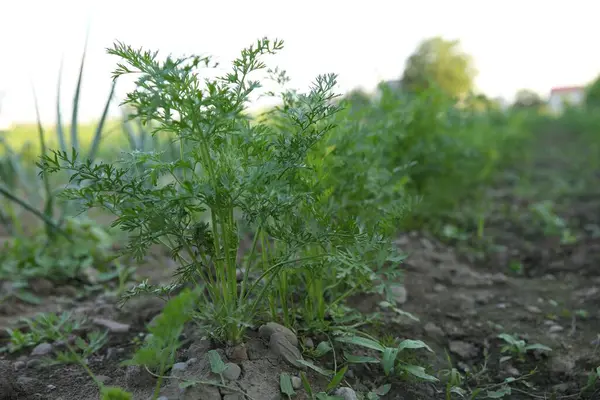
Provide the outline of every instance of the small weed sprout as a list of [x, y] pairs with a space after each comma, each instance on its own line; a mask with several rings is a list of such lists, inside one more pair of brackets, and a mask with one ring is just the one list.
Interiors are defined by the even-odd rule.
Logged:
[[540, 350], [549, 352], [553, 350], [545, 345], [539, 344], [527, 344], [525, 340], [519, 339], [512, 335], [502, 333], [497, 336], [498, 338], [503, 340], [506, 344], [501, 348], [501, 353], [504, 354], [509, 353], [509, 356], [503, 356], [500, 360], [500, 362], [504, 362], [516, 357], [519, 361], [523, 361], [525, 356], [528, 351]]
[[27, 332], [23, 332], [19, 329], [5, 328], [10, 337], [10, 341], [6, 349], [11, 353], [17, 352], [26, 348], [33, 347], [43, 342], [50, 341], [56, 341], [69, 336], [76, 331], [81, 329], [86, 321], [83, 319], [74, 319], [71, 313], [64, 312], [59, 315], [55, 313], [45, 313], [37, 315], [35, 318], [22, 318], [20, 321], [27, 325]]
[[87, 341], [78, 336], [74, 340], [75, 347], [69, 343], [69, 336], [82, 327], [86, 320], [73, 319], [71, 314], [64, 312], [60, 316], [54, 313], [40, 314], [36, 319], [22, 319], [29, 326], [29, 332], [25, 334], [16, 329], [8, 331], [12, 339], [7, 349], [12, 352], [38, 344], [45, 340], [62, 341], [68, 351], [56, 351], [56, 358], [46, 358], [45, 360], [48, 365], [67, 363], [77, 363], [83, 368], [99, 388], [101, 400], [129, 400], [133, 398], [131, 394], [118, 387], [105, 386], [102, 382], [98, 381], [95, 375], [88, 366], [87, 358], [96, 353], [107, 343], [107, 331], [102, 332], [96, 331], [88, 332]]
[[386, 376], [396, 375], [399, 376], [411, 376], [423, 380], [433, 382], [438, 382], [437, 378], [425, 372], [425, 367], [407, 363], [402, 359], [401, 355], [404, 350], [415, 349], [424, 349], [433, 352], [429, 346], [420, 340], [415, 340], [407, 339], [400, 342], [397, 347], [389, 347], [385, 346], [379, 342], [369, 338], [354, 335], [352, 336], [341, 336], [336, 338], [337, 342], [361, 347], [365, 349], [374, 350], [380, 353], [381, 357], [366, 357], [362, 356], [346, 355], [346, 359], [351, 363], [377, 363], [381, 365]]

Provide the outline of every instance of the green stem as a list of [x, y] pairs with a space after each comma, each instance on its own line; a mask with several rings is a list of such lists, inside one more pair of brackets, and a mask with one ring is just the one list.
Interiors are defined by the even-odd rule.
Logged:
[[254, 315], [256, 308], [264, 296], [266, 292], [270, 286], [273, 280], [277, 276], [276, 272], [283, 267], [288, 264], [307, 261], [316, 259], [321, 258], [325, 256], [325, 253], [320, 255], [303, 257], [298, 259], [282, 261], [274, 265], [264, 272], [261, 275], [257, 280], [252, 286], [248, 293], [249, 294], [253, 292], [255, 287], [266, 275], [271, 274], [269, 279], [262, 290], [254, 301], [251, 311], [250, 315]]
[[47, 226], [51, 226], [53, 230], [57, 231], [67, 238], [68, 240], [72, 242], [71, 237], [61, 228], [49, 217], [38, 210], [23, 200], [20, 199], [14, 195], [6, 188], [0, 182], [0, 195], [2, 195], [11, 201], [19, 205], [39, 218], [44, 221]]
[[246, 259], [246, 267], [244, 273], [244, 278], [241, 285], [240, 299], [244, 298], [246, 290], [246, 286], [248, 282], [250, 270], [251, 265], [254, 258], [259, 237], [262, 231], [262, 225], [259, 225], [254, 235], [254, 236], [250, 252]]

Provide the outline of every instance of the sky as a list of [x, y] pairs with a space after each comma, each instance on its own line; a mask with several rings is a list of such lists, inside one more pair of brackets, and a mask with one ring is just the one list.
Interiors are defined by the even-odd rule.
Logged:
[[[339, 93], [359, 87], [370, 91], [382, 80], [398, 79], [402, 73], [405, 61], [423, 39], [439, 35], [447, 39], [459, 39], [464, 51], [472, 55], [479, 72], [476, 79], [476, 88], [491, 97], [503, 97], [510, 100], [518, 89], [529, 88], [546, 97], [552, 87], [586, 84], [600, 73], [600, 53], [597, 49], [600, 26], [597, 22], [598, 3], [593, 0], [485, 0], [356, 1], [322, 0], [282, 1], [268, 0], [172, 0], [166, 1], [144, 0], [52, 0], [0, 0], [0, 125], [35, 121], [33, 88], [36, 93], [43, 123], [54, 123], [56, 119], [56, 96], [59, 67], [63, 61], [62, 108], [66, 119], [70, 114], [79, 65], [88, 27], [89, 37], [80, 108], [80, 121], [98, 119], [109, 91], [111, 76], [118, 60], [105, 52], [117, 40], [130, 45], [177, 55], [209, 54], [226, 63], [236, 57], [242, 48], [265, 36], [285, 40], [285, 50], [269, 60], [269, 65], [285, 69], [292, 78], [292, 86], [305, 89], [320, 73], [338, 73]], [[121, 84], [117, 89], [117, 98], [121, 99], [130, 87]], [[119, 111], [113, 106], [111, 113]]]

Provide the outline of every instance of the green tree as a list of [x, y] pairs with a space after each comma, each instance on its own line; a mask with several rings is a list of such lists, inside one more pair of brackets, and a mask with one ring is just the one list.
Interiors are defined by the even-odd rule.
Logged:
[[402, 78], [403, 86], [412, 91], [421, 91], [426, 89], [433, 83], [449, 94], [456, 97], [462, 97], [472, 91], [474, 84], [474, 80], [477, 74], [472, 57], [462, 51], [458, 40], [446, 40], [441, 37], [433, 37], [422, 42], [408, 59], [405, 68]]
[[513, 108], [520, 109], [539, 109], [545, 104], [541, 97], [535, 92], [529, 89], [522, 89], [517, 92], [513, 106]]
[[600, 76], [598, 76], [593, 82], [589, 84], [587, 88], [586, 87], [585, 104], [588, 106], [596, 107], [600, 106]]
[[478, 94], [474, 94], [466, 98], [464, 102], [465, 107], [477, 111], [483, 111], [481, 112], [490, 111], [497, 111], [501, 109], [502, 105], [498, 99], [493, 99], [489, 98], [484, 94], [480, 93]]

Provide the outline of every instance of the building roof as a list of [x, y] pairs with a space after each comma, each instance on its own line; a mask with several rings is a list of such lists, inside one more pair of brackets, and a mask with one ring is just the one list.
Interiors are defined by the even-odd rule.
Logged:
[[584, 90], [584, 86], [566, 86], [562, 87], [556, 87], [552, 88], [550, 92], [551, 94], [558, 93], [575, 92], [579, 91]]

